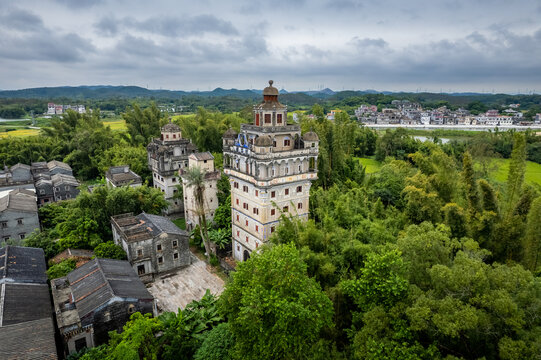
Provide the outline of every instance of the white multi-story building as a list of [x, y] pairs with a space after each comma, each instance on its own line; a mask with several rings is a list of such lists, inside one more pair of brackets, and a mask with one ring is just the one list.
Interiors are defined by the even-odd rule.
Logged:
[[230, 128], [223, 136], [224, 172], [229, 178], [231, 184], [233, 255], [236, 260], [246, 260], [252, 252], [268, 240], [277, 227], [282, 213], [304, 219], [308, 218], [309, 197], [311, 181], [317, 179], [318, 135], [310, 131], [301, 136], [300, 125], [287, 125], [287, 107], [278, 102], [278, 91], [269, 80], [270, 85], [263, 90], [263, 102], [253, 108], [253, 124], [242, 124], [239, 135]]
[[[202, 153], [194, 153], [189, 156], [189, 169], [197, 167], [204, 173], [204, 210], [207, 223], [210, 224], [213, 220], [215, 211], [218, 207], [217, 188], [217, 183], [220, 177], [220, 170], [215, 170], [214, 163], [214, 157], [209, 151]], [[186, 229], [190, 231], [196, 227], [199, 223], [199, 212], [198, 205], [196, 201], [195, 190], [194, 186], [189, 186], [185, 177], [182, 177], [184, 202], [184, 209], [186, 225]], [[181, 169], [178, 173], [182, 176], [185, 170]]]
[[161, 190], [164, 194], [165, 199], [168, 200], [170, 205], [166, 212], [168, 214], [183, 212], [183, 199], [176, 196], [182, 183], [179, 173], [179, 169], [183, 169], [188, 167], [188, 156], [197, 151], [196, 146], [187, 139], [182, 138], [181, 130], [179, 126], [170, 122], [161, 128], [161, 137], [153, 139], [151, 143], [147, 146], [148, 161], [148, 165], [153, 174], [153, 187]]

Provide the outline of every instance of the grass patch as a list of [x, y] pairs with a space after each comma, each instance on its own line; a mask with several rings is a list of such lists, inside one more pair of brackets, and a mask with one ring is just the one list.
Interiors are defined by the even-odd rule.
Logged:
[[183, 230], [186, 230], [186, 222], [185, 218], [179, 218], [171, 221], [178, 227]]
[[[510, 159], [494, 159], [494, 164], [498, 167], [490, 173], [490, 177], [494, 180], [502, 183], [507, 181], [508, 171], [509, 171]], [[541, 165], [530, 161], [527, 161], [525, 176], [526, 183], [535, 184], [541, 185]]]
[[372, 158], [358, 158], [356, 157], [353, 159], [357, 159], [366, 169], [366, 173], [369, 174], [374, 173], [379, 171], [382, 166], [382, 164], [378, 161]]

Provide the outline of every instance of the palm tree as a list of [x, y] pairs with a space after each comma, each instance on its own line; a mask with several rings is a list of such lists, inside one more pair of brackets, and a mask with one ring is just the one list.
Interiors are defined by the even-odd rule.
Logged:
[[191, 167], [182, 175], [186, 181], [186, 187], [194, 187], [194, 195], [196, 206], [196, 212], [198, 217], [200, 230], [208, 260], [210, 261], [211, 247], [208, 233], [205, 208], [205, 199], [204, 195], [205, 189], [205, 184], [204, 180], [205, 176], [205, 172], [199, 167]]

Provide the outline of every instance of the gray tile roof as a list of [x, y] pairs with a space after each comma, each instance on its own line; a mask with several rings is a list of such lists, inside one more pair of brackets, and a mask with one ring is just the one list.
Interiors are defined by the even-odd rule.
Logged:
[[[1, 198], [0, 199], [0, 212], [7, 210], [11, 210], [27, 212], [37, 212], [37, 208], [36, 199], [25, 192], [21, 192], [16, 190], [14, 190], [9, 193]], [[36, 194], [31, 194], [34, 196]]]
[[57, 359], [57, 354], [55, 342], [55, 332], [52, 319], [50, 317], [23, 323], [0, 327], [0, 358], [6, 360], [53, 360]]
[[49, 161], [47, 164], [48, 169], [51, 170], [54, 168], [59, 167], [68, 170], [72, 171], [72, 168], [67, 164], [66, 163], [55, 160], [51, 160], [53, 161]]
[[70, 175], [60, 174], [55, 174], [50, 177], [54, 186], [70, 185], [75, 186], [79, 186], [80, 184], [74, 177]]
[[50, 300], [49, 289], [48, 285], [44, 284], [32, 284], [6, 283], [4, 287], [3, 300], [2, 306], [4, 311], [0, 316], [0, 326], [4, 326], [51, 317], [53, 312]]
[[29, 283], [46, 284], [47, 282], [45, 258], [43, 249], [36, 248], [11, 246], [0, 248], [0, 283], [18, 282], [19, 283]]
[[189, 158], [193, 158], [199, 161], [210, 160], [214, 160], [214, 156], [209, 152], [199, 152], [201, 153], [196, 153], [190, 154]]
[[148, 291], [137, 275], [134, 270], [127, 261], [107, 259], [94, 259], [69, 273], [67, 276], [72, 292], [78, 313], [81, 319], [115, 297], [143, 299], [154, 299]]
[[151, 232], [154, 237], [162, 233], [174, 234], [188, 236], [187, 232], [177, 227], [172, 221], [165, 217], [161, 216], [144, 213], [142, 213], [135, 217], [146, 222], [144, 223], [151, 228]]

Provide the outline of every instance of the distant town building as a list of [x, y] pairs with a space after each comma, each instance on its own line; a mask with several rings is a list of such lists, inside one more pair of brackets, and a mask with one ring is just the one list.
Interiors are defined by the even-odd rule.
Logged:
[[136, 216], [129, 213], [111, 217], [111, 222], [114, 242], [122, 247], [126, 253], [129, 262], [143, 281], [147, 282], [153, 280], [155, 276], [173, 271], [181, 267], [191, 264], [189, 245], [189, 235], [187, 231], [179, 229], [175, 224], [165, 217], [143, 213]]
[[55, 341], [55, 329], [53, 321], [53, 313], [47, 281], [45, 259], [43, 250], [36, 248], [7, 246], [0, 249], [0, 359], [40, 359], [49, 360], [58, 359]]
[[[215, 170], [214, 163], [214, 157], [209, 151], [202, 153], [194, 153], [189, 156], [189, 169], [197, 167], [201, 169], [204, 173], [204, 209], [207, 222], [211, 222], [214, 217], [214, 213], [218, 207], [217, 190], [217, 183], [221, 174], [219, 170]], [[195, 192], [195, 188], [187, 186], [187, 180], [183, 177], [184, 210], [187, 230], [189, 231], [199, 224], [198, 204], [196, 203]], [[179, 172], [181, 176], [185, 170], [181, 169]]]
[[7, 241], [11, 239], [16, 240], [22, 240], [36, 230], [40, 229], [36, 199], [35, 193], [22, 189], [16, 189], [0, 197], [0, 240]]
[[161, 138], [156, 138], [147, 146], [148, 160], [148, 165], [153, 175], [153, 187], [161, 190], [165, 198], [170, 204], [165, 214], [169, 214], [183, 212], [183, 199], [176, 196], [182, 183], [178, 173], [179, 169], [183, 169], [188, 167], [188, 156], [193, 153], [197, 152], [196, 146], [187, 139], [182, 138], [181, 130], [179, 126], [170, 122], [161, 128]]
[[123, 332], [123, 327], [130, 317], [135, 312], [156, 314], [154, 300], [135, 272], [127, 261], [96, 258], [74, 270], [66, 276], [51, 281], [52, 292], [57, 323], [63, 342], [65, 355], [79, 351], [86, 347], [90, 348], [107, 342], [109, 331]]
[[317, 163], [319, 139], [316, 133], [310, 131], [301, 136], [300, 125], [287, 125], [287, 108], [278, 101], [278, 91], [269, 80], [269, 86], [263, 90], [263, 102], [253, 107], [253, 124], [241, 124], [240, 135], [231, 130], [223, 135], [224, 173], [229, 177], [231, 186], [233, 253], [235, 260], [246, 260], [252, 251], [256, 251], [259, 246], [267, 242], [279, 223], [281, 214], [291, 215], [302, 219], [307, 219], [311, 181], [317, 179]]
[[107, 184], [113, 187], [119, 187], [123, 186], [138, 187], [142, 185], [142, 180], [140, 176], [135, 173], [130, 169], [128, 165], [124, 165], [120, 166], [114, 166], [109, 168], [106, 173], [106, 180]]
[[46, 114], [49, 115], [60, 115], [66, 112], [70, 109], [81, 114], [82, 114], [86, 113], [86, 109], [84, 105], [78, 104], [80, 105], [65, 105], [52, 103], [48, 103], [48, 109]]

